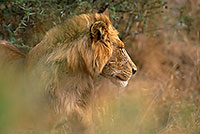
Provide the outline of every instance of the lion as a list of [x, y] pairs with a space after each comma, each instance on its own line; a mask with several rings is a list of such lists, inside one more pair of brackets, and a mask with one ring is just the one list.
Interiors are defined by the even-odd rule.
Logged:
[[128, 82], [137, 69], [136, 66], [126, 52], [124, 43], [119, 39], [117, 30], [113, 26], [108, 16], [104, 14], [91, 13], [72, 17], [72, 18], [65, 21], [65, 22], [54, 27], [48, 31], [42, 41], [33, 48], [26, 56], [24, 65], [25, 71], [29, 76], [30, 83], [33, 78], [37, 78], [41, 83], [41, 88], [45, 94], [46, 102], [48, 105], [51, 120], [47, 126], [50, 128], [53, 134], [58, 127], [59, 126], [68, 123], [72, 128], [71, 133], [92, 133], [92, 127], [91, 111], [89, 107], [90, 101], [94, 87], [94, 79], [101, 75], [111, 80], [116, 85], [122, 87], [127, 86]]

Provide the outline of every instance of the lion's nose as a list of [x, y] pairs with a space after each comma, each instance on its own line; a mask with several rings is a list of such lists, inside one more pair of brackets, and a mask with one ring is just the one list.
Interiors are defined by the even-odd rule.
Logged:
[[134, 75], [137, 71], [137, 69], [132, 68], [132, 74]]

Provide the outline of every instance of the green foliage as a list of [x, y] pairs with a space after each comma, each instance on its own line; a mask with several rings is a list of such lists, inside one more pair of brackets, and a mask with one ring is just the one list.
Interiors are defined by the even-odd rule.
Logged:
[[[124, 1], [118, 0], [114, 1], [110, 0], [101, 0], [103, 1], [95, 0], [66, 0], [68, 1], [62, 0], [41, 1], [39, 0], [17, 0], [13, 1], [5, 1], [1, 2], [1, 9], [0, 13], [2, 21], [2, 25], [1, 23], [2, 30], [0, 34], [3, 37], [0, 37], [9, 41], [18, 47], [26, 48], [28, 49], [36, 44], [40, 41], [47, 30], [53, 26], [63, 22], [65, 19], [78, 14], [94, 12], [103, 12], [107, 7], [110, 11], [110, 16], [113, 21], [115, 27], [119, 28], [122, 24], [126, 26], [122, 28], [124, 29], [119, 29], [123, 40], [126, 36], [130, 35], [132, 27], [138, 22], [143, 22], [143, 21], [147, 23], [147, 19], [155, 14], [161, 13], [163, 6], [167, 4], [161, 0], [134, 0], [136, 1], [128, 0]], [[126, 19], [125, 18], [126, 16], [130, 16]]]

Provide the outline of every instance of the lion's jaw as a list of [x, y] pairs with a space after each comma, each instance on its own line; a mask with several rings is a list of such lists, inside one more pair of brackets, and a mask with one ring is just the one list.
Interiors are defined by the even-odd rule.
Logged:
[[110, 81], [117, 86], [125, 88], [123, 87], [126, 87], [128, 84], [129, 80], [123, 81], [124, 80], [120, 80], [116, 78], [110, 78]]
[[127, 86], [130, 78], [132, 77], [128, 77], [124, 79], [122, 78], [124, 77], [120, 77], [120, 73], [115, 72], [117, 71], [111, 70], [113, 71], [110, 70], [110, 74], [112, 75], [108, 75], [109, 73], [106, 73], [104, 72], [105, 68], [101, 74], [103, 76], [107, 79], [108, 79], [115, 85], [119, 87], [123, 87], [123, 88]]

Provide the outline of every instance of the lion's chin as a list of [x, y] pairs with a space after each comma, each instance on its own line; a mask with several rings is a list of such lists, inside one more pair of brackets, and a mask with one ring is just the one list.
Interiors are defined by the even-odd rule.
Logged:
[[123, 81], [114, 79], [111, 79], [111, 82], [117, 86], [125, 88], [128, 84], [128, 79], [127, 81]]

